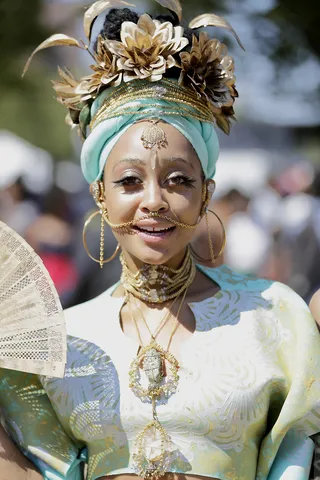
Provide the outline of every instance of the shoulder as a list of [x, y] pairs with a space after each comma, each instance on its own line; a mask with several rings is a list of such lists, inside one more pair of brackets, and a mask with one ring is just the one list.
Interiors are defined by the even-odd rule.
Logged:
[[91, 337], [92, 331], [101, 328], [102, 323], [108, 323], [108, 319], [111, 316], [116, 315], [119, 310], [119, 299], [111, 296], [114, 287], [112, 287], [91, 300], [64, 310], [66, 324], [67, 334], [76, 337], [85, 339]]
[[313, 316], [319, 326], [320, 326], [320, 288], [313, 296], [310, 302], [310, 309]]
[[[220, 316], [228, 316], [226, 322], [237, 322], [240, 317], [244, 320], [256, 319], [261, 328], [265, 325], [276, 329], [281, 340], [293, 338], [309, 340], [319, 335], [315, 322], [305, 301], [293, 290], [288, 286], [280, 282], [258, 278], [251, 275], [246, 275], [236, 272], [228, 267], [224, 266], [216, 268], [202, 268], [200, 269], [221, 287], [221, 292], [216, 298], [215, 307], [221, 310]], [[210, 299], [207, 306], [212, 310]], [[198, 308], [206, 306], [202, 303]]]
[[[292, 306], [292, 308], [296, 308], [308, 310], [308, 307], [302, 298], [293, 290], [288, 286], [280, 282], [257, 277], [253, 275], [249, 275], [238, 272], [225, 265], [217, 268], [198, 267], [201, 271], [218, 284], [222, 290], [239, 294], [243, 297], [244, 296], [260, 295], [269, 302], [269, 306], [275, 306], [282, 302]], [[320, 301], [320, 294], [319, 296], [319, 303]]]
[[243, 292], [250, 291], [258, 291], [262, 292], [270, 288], [274, 282], [266, 279], [259, 278], [253, 275], [249, 275], [238, 272], [225, 265], [215, 268], [204, 267], [198, 265], [199, 270], [209, 277], [209, 278], [217, 283], [221, 288], [223, 290]]

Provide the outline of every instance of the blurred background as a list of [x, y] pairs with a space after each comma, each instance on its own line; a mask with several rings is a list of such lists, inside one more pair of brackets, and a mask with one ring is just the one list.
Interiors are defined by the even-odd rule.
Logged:
[[[246, 48], [244, 53], [231, 37], [218, 29], [213, 34], [228, 45], [236, 63], [237, 85], [241, 97], [236, 104], [237, 121], [229, 137], [219, 132], [221, 152], [216, 175], [217, 188], [211, 207], [221, 216], [227, 231], [228, 242], [222, 262], [244, 273], [256, 274], [288, 284], [308, 301], [315, 290], [320, 287], [320, 7], [318, 0], [200, 0], [182, 0], [185, 23], [202, 12], [213, 12], [224, 16], [234, 27]], [[82, 178], [79, 166], [80, 138], [64, 124], [65, 109], [55, 101], [50, 79], [57, 78], [57, 65], [68, 67], [78, 78], [87, 73], [91, 59], [88, 54], [69, 47], [48, 49], [36, 56], [26, 77], [22, 81], [21, 73], [28, 57], [34, 48], [51, 34], [59, 32], [85, 39], [82, 24], [83, 13], [90, 0], [0, 0], [0, 218], [24, 237], [42, 258], [52, 277], [65, 307], [82, 302], [99, 294], [119, 278], [120, 268], [117, 259], [102, 269], [88, 258], [82, 245], [81, 233], [84, 221], [95, 209], [88, 187]], [[90, 229], [88, 243], [92, 253], [99, 257], [99, 222]], [[134, 1], [139, 12], [162, 13], [155, 2]], [[111, 232], [106, 230], [106, 258], [114, 251], [116, 244]], [[211, 226], [216, 248], [219, 249], [218, 222]], [[103, 21], [103, 15], [95, 22], [93, 40]], [[198, 246], [204, 242], [200, 230]]]

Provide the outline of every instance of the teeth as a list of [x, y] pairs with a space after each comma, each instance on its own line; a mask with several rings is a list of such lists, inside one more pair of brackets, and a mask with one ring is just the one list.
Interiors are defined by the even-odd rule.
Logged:
[[171, 227], [167, 228], [163, 228], [151, 227], [140, 227], [141, 230], [144, 230], [150, 232], [161, 232], [168, 231], [170, 228]]

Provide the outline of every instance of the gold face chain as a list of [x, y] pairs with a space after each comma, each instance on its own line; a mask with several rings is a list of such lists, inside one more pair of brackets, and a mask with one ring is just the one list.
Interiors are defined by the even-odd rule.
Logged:
[[[105, 194], [104, 185], [102, 181], [97, 181], [91, 184], [90, 189], [92, 195], [95, 202], [100, 209], [100, 213], [103, 217], [106, 223], [114, 230], [130, 228], [134, 226], [142, 220], [153, 218], [158, 218], [163, 219], [174, 225], [182, 228], [191, 229], [195, 229], [200, 222], [204, 212], [202, 206], [201, 214], [195, 224], [187, 224], [157, 212], [151, 212], [141, 217], [137, 220], [133, 220], [125, 222], [119, 224], [115, 224], [110, 221], [107, 210], [104, 205], [105, 198]], [[204, 191], [207, 196], [207, 188], [205, 183], [204, 186]], [[203, 200], [203, 205], [207, 206], [207, 200]]]
[[114, 224], [109, 220], [108, 215], [106, 210], [104, 210], [101, 212], [106, 222], [111, 228], [115, 230], [119, 229], [123, 229], [132, 227], [142, 220], [153, 218], [160, 218], [166, 220], [176, 226], [189, 229], [194, 229], [199, 223], [201, 219], [198, 219], [195, 224], [188, 224], [180, 222], [174, 219], [162, 214], [155, 212], [151, 212], [141, 217], [137, 220], [133, 220], [131, 221], [118, 224]]

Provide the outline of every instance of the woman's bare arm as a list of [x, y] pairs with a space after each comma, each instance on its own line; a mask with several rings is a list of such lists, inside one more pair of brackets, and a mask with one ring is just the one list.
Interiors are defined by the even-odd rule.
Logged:
[[313, 296], [310, 302], [310, 308], [311, 312], [317, 323], [320, 329], [320, 288]]
[[0, 480], [41, 480], [44, 478], [40, 475], [32, 464], [18, 449], [0, 425]]

